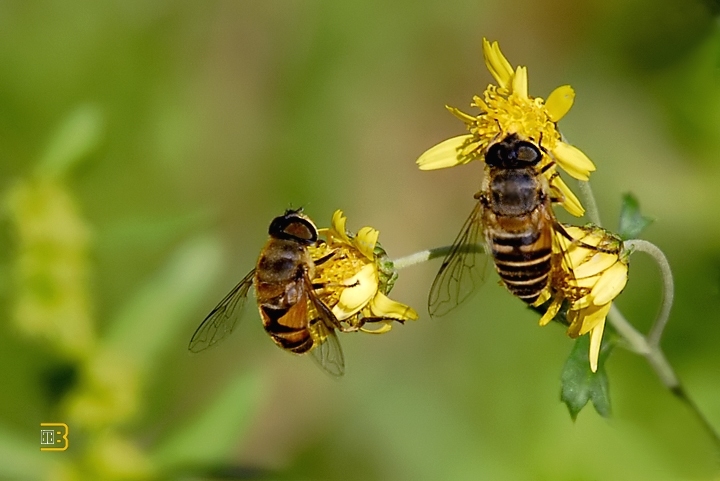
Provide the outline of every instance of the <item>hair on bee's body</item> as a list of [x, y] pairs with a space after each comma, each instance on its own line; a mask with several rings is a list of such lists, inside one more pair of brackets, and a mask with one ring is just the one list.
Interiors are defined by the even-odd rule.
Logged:
[[299, 210], [287, 210], [284, 215], [274, 218], [268, 230], [269, 238], [262, 250], [255, 267], [211, 312], [196, 330], [189, 344], [189, 350], [196, 352], [206, 349], [219, 341], [232, 331], [240, 311], [245, 303], [250, 287], [254, 287], [258, 308], [265, 330], [275, 344], [285, 350], [298, 354], [310, 353], [320, 366], [332, 375], [339, 376], [344, 373], [344, 362], [342, 352], [334, 330], [341, 327], [333, 313], [317, 296], [312, 280], [315, 274], [315, 265], [328, 259], [314, 261], [307, 248], [319, 242], [317, 229], [313, 222]]
[[477, 203], [445, 258], [432, 285], [428, 301], [428, 309], [432, 316], [444, 315], [469, 297], [483, 279], [482, 264], [476, 260], [476, 244], [484, 244], [486, 253], [492, 258], [502, 282], [510, 292], [528, 304], [534, 303], [549, 283], [553, 265], [557, 260], [552, 251], [554, 227], [559, 226], [552, 210], [552, 203], [558, 199], [551, 197], [551, 187], [544, 173], [555, 164], [551, 162], [541, 167], [543, 152], [534, 142], [522, 139], [516, 134], [510, 134], [490, 145], [485, 155], [486, 169], [481, 189], [475, 196]]
[[306, 248], [317, 241], [317, 230], [309, 219], [295, 211], [288, 211], [284, 215], [273, 220], [269, 229], [270, 236], [259, 257], [255, 270], [254, 285], [259, 309], [265, 330], [276, 344], [282, 348], [301, 355], [310, 350], [314, 344], [308, 325], [309, 321], [307, 315], [308, 305], [306, 279], [312, 279], [314, 275], [314, 263]]
[[477, 196], [482, 206], [481, 220], [483, 224], [486, 243], [494, 260], [496, 270], [509, 291], [528, 304], [535, 302], [548, 283], [551, 270], [553, 235], [553, 228], [556, 222], [552, 209], [548, 182], [537, 167], [543, 154], [537, 146], [514, 135], [510, 135], [489, 148], [486, 157], [487, 168], [482, 190]]

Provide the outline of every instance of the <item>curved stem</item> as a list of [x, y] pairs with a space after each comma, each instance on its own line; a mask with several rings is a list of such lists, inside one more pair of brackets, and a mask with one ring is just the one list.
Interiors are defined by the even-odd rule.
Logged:
[[[608, 320], [627, 343], [631, 350], [645, 357], [649, 364], [665, 387], [675, 396], [685, 404], [696, 417], [716, 445], [720, 449], [720, 434], [708, 420], [685, 390], [671, 365], [660, 348], [660, 343], [664, 329], [667, 324], [674, 299], [674, 283], [670, 266], [664, 253], [655, 245], [647, 241], [637, 239], [626, 241], [625, 245], [630, 252], [639, 251], [649, 254], [657, 263], [661, 272], [663, 284], [663, 299], [661, 309], [647, 336], [643, 335], [628, 321], [617, 307], [613, 304], [608, 315]], [[579, 190], [585, 204], [587, 216], [592, 223], [601, 226], [599, 211], [589, 182], [579, 181]]]
[[627, 344], [628, 349], [636, 353], [644, 356], [648, 355], [651, 349], [644, 335], [637, 330], [624, 316], [614, 302], [611, 307], [607, 318], [609, 322], [621, 336]]
[[647, 337], [648, 343], [654, 347], [659, 346], [664, 329], [667, 324], [674, 299], [674, 281], [669, 263], [663, 252], [656, 246], [648, 241], [636, 239], [627, 241], [625, 244], [630, 251], [637, 251], [646, 253], [652, 257], [658, 265], [661, 272], [663, 287], [663, 296], [661, 310], [650, 330]]
[[[620, 335], [629, 349], [644, 357], [655, 372], [661, 382], [669, 391], [686, 405], [700, 422], [716, 445], [720, 448], [720, 434], [706, 418], [692, 399], [684, 389], [676, 373], [660, 348], [660, 342], [669, 317], [674, 298], [674, 283], [670, 266], [666, 257], [658, 247], [647, 241], [635, 239], [624, 242], [629, 253], [637, 251], [649, 254], [659, 266], [663, 283], [663, 297], [661, 309], [647, 336], [638, 331], [625, 317], [615, 304], [612, 305], [608, 314], [608, 321]], [[449, 254], [455, 246], [444, 246], [411, 254], [393, 261], [394, 265], [398, 270]], [[580, 181], [578, 185], [586, 207], [586, 215], [592, 223], [601, 226], [599, 211], [589, 183]], [[459, 247], [468, 252], [484, 252], [484, 246], [477, 244]]]

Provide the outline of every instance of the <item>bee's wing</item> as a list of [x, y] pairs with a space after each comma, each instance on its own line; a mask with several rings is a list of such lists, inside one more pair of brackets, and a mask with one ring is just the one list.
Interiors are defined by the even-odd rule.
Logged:
[[482, 205], [478, 201], [454, 242], [449, 253], [445, 257], [432, 285], [428, 300], [428, 310], [431, 317], [438, 317], [446, 314], [458, 305], [466, 300], [483, 281], [487, 256], [477, 256], [478, 250], [473, 246], [485, 244], [482, 234], [481, 217]]
[[344, 358], [340, 344], [336, 334], [335, 329], [340, 327], [340, 323], [332, 312], [331, 309], [320, 300], [315, 293], [312, 287], [311, 281], [306, 276], [306, 287], [308, 296], [319, 316], [311, 321], [311, 325], [314, 332], [316, 345], [310, 352], [311, 356], [318, 364], [321, 368], [333, 376], [338, 377], [344, 375]]
[[237, 321], [246, 302], [249, 290], [253, 283], [253, 279], [255, 272], [254, 268], [228, 293], [203, 321], [196, 330], [189, 343], [188, 349], [193, 352], [200, 352], [215, 344], [228, 335], [233, 329]]

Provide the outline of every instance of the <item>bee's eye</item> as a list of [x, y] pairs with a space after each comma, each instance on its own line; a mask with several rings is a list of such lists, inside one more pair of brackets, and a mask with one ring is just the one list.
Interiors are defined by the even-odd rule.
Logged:
[[502, 166], [504, 157], [507, 155], [506, 149], [504, 145], [500, 143], [496, 143], [491, 146], [488, 150], [485, 156], [485, 161], [488, 166], [497, 167]]
[[517, 146], [515, 154], [518, 161], [532, 165], [536, 164], [541, 158], [541, 154], [538, 148], [534, 145], [528, 142], [523, 142]]
[[296, 220], [289, 223], [283, 230], [286, 234], [295, 238], [309, 241], [313, 242], [317, 239], [317, 235], [314, 229], [313, 229], [302, 220]]
[[297, 215], [295, 212], [274, 218], [269, 229], [269, 234], [273, 237], [288, 239], [310, 243], [316, 242], [318, 238], [318, 234], [317, 229], [311, 221], [304, 216]]

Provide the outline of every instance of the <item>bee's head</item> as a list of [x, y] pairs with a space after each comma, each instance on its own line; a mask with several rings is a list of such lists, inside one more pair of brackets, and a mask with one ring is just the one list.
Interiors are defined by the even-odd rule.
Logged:
[[530, 167], [536, 165], [542, 159], [542, 153], [537, 145], [529, 141], [522, 140], [515, 134], [510, 134], [505, 139], [490, 146], [485, 156], [485, 161], [488, 166], [499, 168], [512, 169]]
[[302, 208], [295, 210], [288, 210], [281, 216], [274, 218], [269, 227], [269, 233], [272, 237], [281, 239], [292, 240], [309, 245], [318, 241], [318, 231], [311, 219], [302, 213]]

